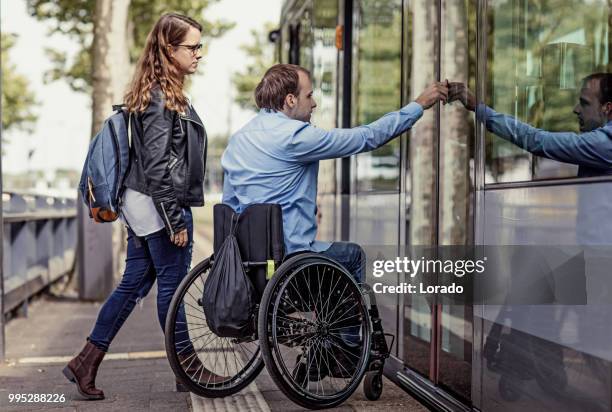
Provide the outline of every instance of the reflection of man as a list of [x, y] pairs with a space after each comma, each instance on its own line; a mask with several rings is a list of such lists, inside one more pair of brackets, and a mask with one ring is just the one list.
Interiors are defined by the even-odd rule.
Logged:
[[[545, 368], [532, 368], [537, 373], [542, 370], [548, 370], [547, 380], [560, 388], [567, 383], [566, 362], [561, 345], [548, 343], [552, 341], [578, 348], [582, 352], [608, 359], [612, 356], [609, 343], [612, 336], [609, 301], [612, 294], [612, 283], [610, 279], [610, 255], [608, 246], [612, 244], [612, 192], [608, 183], [603, 183], [607, 186], [582, 184], [577, 187], [578, 199], [576, 225], [576, 239], [584, 255], [575, 255], [574, 260], [584, 259], [585, 287], [580, 286], [570, 292], [576, 295], [586, 290], [587, 304], [574, 306], [525, 306], [518, 310], [510, 305], [510, 317], [515, 332], [515, 325], [530, 325], [544, 334], [548, 325], [548, 338], [539, 340], [540, 349], [536, 346], [531, 355], [536, 364], [541, 363]], [[596, 73], [583, 78], [579, 101], [572, 111], [578, 116], [580, 133], [544, 131], [521, 122], [511, 116], [499, 113], [483, 104], [476, 105], [474, 95], [462, 83], [450, 83], [449, 88], [449, 101], [460, 100], [467, 109], [477, 112], [477, 119], [483, 121], [489, 131], [536, 155], [579, 166], [578, 177], [588, 177], [612, 174], [612, 73]], [[497, 320], [497, 325], [490, 331], [484, 351], [489, 360], [493, 359], [500, 334], [499, 330], [501, 322]], [[591, 371], [583, 373], [585, 377], [591, 374], [600, 379], [604, 386], [609, 384], [599, 371], [608, 363], [589, 355]], [[535, 347], [528, 343], [528, 334], [513, 343], [514, 347]], [[568, 338], [561, 333], [573, 329], [576, 335]], [[578, 272], [570, 269], [568, 274], [574, 274]], [[557, 278], [560, 284], [555, 287], [566, 286]], [[564, 282], [573, 285], [570, 278]], [[574, 318], [565, 315], [570, 312]], [[524, 262], [525, 256], [519, 256]], [[535, 261], [543, 260], [539, 256]]]
[[[607, 174], [612, 174], [612, 73], [598, 73], [587, 76], [583, 81], [579, 101], [573, 111], [578, 117], [581, 133], [565, 132], [550, 132], [535, 128], [519, 121], [514, 117], [496, 112], [487, 106], [478, 105], [477, 118], [485, 122], [487, 129], [498, 136], [536, 155], [563, 162], [579, 165], [578, 177], [586, 177]], [[449, 101], [460, 100], [466, 108], [472, 111], [476, 110], [476, 102], [473, 94], [461, 83], [451, 83], [449, 89]]]

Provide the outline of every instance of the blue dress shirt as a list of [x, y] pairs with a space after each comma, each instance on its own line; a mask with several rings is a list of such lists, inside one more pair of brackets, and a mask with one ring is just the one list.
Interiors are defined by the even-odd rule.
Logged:
[[539, 156], [579, 166], [578, 177], [586, 177], [612, 174], [612, 120], [604, 126], [591, 131], [583, 133], [565, 132], [550, 132], [539, 129], [522, 122], [511, 116], [495, 112], [492, 108], [480, 104], [477, 111], [477, 118], [484, 121], [488, 130], [500, 137], [511, 142], [529, 152]]
[[287, 253], [303, 250], [320, 252], [328, 249], [331, 243], [315, 240], [317, 230], [316, 215], [317, 179], [320, 160], [344, 157], [376, 149], [407, 130], [422, 116], [423, 108], [414, 101], [397, 111], [389, 113], [370, 124], [349, 129], [323, 130], [303, 121], [292, 119], [282, 113], [263, 109], [241, 129], [232, 135], [221, 159], [224, 175], [223, 201], [240, 214], [247, 205], [255, 203], [276, 203], [282, 206], [286, 249]]

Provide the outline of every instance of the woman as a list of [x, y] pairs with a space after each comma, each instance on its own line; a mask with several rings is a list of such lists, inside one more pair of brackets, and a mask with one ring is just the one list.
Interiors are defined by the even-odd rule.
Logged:
[[64, 375], [76, 385], [80, 394], [89, 399], [104, 399], [104, 393], [94, 386], [98, 367], [116, 334], [135, 306], [136, 301], [147, 294], [156, 278], [158, 282], [157, 306], [159, 322], [163, 332], [170, 301], [181, 280], [187, 274], [191, 261], [193, 224], [190, 206], [203, 206], [203, 187], [206, 152], [206, 134], [201, 121], [183, 91], [185, 76], [195, 73], [201, 54], [201, 25], [189, 17], [171, 13], [162, 16], [149, 33], [143, 53], [137, 64], [133, 80], [125, 98], [125, 104], [132, 120], [131, 170], [126, 178], [121, 220], [128, 226], [128, 242], [125, 272], [120, 283], [100, 310], [97, 320], [84, 348], [64, 369]]

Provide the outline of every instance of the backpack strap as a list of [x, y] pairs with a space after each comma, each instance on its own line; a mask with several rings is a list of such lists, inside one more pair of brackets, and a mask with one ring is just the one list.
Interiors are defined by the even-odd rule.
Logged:
[[[132, 146], [132, 139], [131, 120], [132, 114], [129, 110], [127, 111], [128, 115], [127, 131], [128, 135], [128, 144], [130, 150]], [[122, 104], [118, 104], [112, 105], [112, 110], [115, 111], [119, 112], [125, 110], [126, 110], [126, 106], [123, 102]]]
[[132, 113], [128, 111], [128, 121], [127, 125], [128, 143], [128, 150], [131, 150], [132, 146], [132, 134], [131, 123]]

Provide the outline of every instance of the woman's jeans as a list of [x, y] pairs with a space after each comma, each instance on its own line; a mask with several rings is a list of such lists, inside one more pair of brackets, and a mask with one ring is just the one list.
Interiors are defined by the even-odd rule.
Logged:
[[[120, 283], [112, 293], [100, 310], [96, 323], [88, 339], [97, 347], [106, 352], [113, 339], [134, 308], [136, 303], [147, 295], [156, 279], [158, 283], [157, 306], [158, 320], [163, 332], [170, 303], [174, 293], [182, 280], [188, 272], [191, 262], [193, 239], [193, 223], [191, 209], [187, 207], [184, 211], [184, 218], [188, 233], [188, 244], [184, 247], [179, 247], [173, 244], [165, 228], [144, 237], [137, 237], [128, 227], [128, 241], [125, 272]], [[188, 336], [176, 336], [177, 342], [188, 340]], [[183, 313], [179, 313], [179, 317], [184, 317]]]

